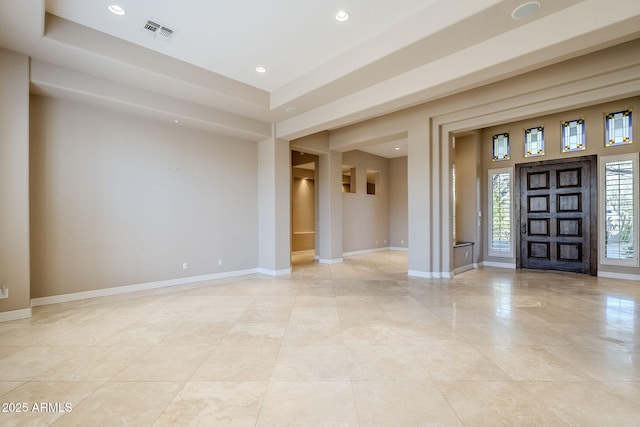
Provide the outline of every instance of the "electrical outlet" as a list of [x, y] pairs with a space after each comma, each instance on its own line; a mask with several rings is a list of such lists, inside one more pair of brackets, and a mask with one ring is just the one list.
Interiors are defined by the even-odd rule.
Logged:
[[404, 244], [405, 241], [403, 240], [401, 240], [401, 244]]
[[218, 266], [222, 266], [223, 265], [223, 261], [222, 258], [219, 258], [218, 261]]
[[187, 270], [188, 268], [188, 264], [187, 262], [183, 262], [182, 264], [182, 268], [183, 270]]
[[1, 289], [0, 287], [0, 299], [7, 299], [8, 297], [8, 289], [7, 287], [3, 285]]

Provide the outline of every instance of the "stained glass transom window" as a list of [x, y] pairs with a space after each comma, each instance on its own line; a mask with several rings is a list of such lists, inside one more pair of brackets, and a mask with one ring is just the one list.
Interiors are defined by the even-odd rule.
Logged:
[[503, 134], [494, 135], [493, 138], [492, 161], [499, 161], [506, 160], [510, 159], [510, 154], [509, 133], [501, 133]]
[[525, 143], [524, 152], [525, 157], [541, 156], [545, 154], [544, 137], [544, 128], [541, 126], [532, 128], [526, 129], [524, 135], [524, 145]]
[[586, 149], [586, 143], [584, 119], [579, 119], [562, 122], [562, 152], [568, 152], [584, 150]]
[[632, 144], [632, 116], [631, 109], [619, 112], [607, 114], [605, 119], [606, 129], [606, 137], [605, 146]]

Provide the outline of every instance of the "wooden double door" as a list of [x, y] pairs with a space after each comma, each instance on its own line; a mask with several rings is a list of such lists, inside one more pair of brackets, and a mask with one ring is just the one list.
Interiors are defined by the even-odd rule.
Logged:
[[597, 193], [597, 164], [595, 156], [590, 156], [561, 161], [550, 161], [516, 165], [516, 224], [519, 237], [516, 241], [518, 267], [532, 269], [555, 270], [595, 275], [597, 267]]

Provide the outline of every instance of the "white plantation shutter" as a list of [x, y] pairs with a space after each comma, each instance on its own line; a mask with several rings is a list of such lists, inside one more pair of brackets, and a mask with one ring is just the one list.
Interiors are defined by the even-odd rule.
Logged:
[[603, 220], [601, 226], [601, 253], [602, 263], [608, 264], [638, 266], [638, 197], [638, 154], [617, 156], [608, 156], [601, 158], [600, 184], [601, 194], [601, 210]]
[[489, 256], [498, 256], [509, 257], [513, 256], [512, 225], [512, 169], [497, 169], [489, 171]]

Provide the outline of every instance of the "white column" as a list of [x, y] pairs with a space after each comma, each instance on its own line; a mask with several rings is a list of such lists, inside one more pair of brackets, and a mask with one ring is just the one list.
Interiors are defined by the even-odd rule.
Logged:
[[29, 194], [29, 58], [24, 55], [0, 49], [0, 210], [1, 214], [0, 227], [0, 288], [4, 285], [9, 290], [7, 299], [0, 299], [0, 320], [7, 320], [31, 316], [30, 299]]
[[431, 190], [431, 172], [430, 127], [427, 117], [424, 122], [411, 128], [408, 133], [408, 232], [409, 236], [408, 265], [408, 275], [419, 277], [432, 277], [431, 250], [432, 239]]
[[319, 184], [319, 225], [316, 235], [319, 240], [319, 262], [329, 264], [342, 262], [342, 239], [343, 235], [342, 228], [342, 152], [330, 151], [327, 153], [319, 155]]
[[291, 169], [289, 143], [272, 137], [259, 143], [258, 151], [259, 203], [259, 268], [262, 273], [273, 275], [287, 274], [291, 273], [290, 254], [290, 173]]
[[451, 178], [452, 138], [448, 131], [444, 131], [438, 125], [437, 144], [440, 149], [440, 155], [438, 161], [434, 162], [434, 171], [439, 177], [439, 182], [434, 183], [434, 194], [438, 195], [437, 199], [440, 201], [438, 228], [439, 232], [433, 239], [438, 248], [434, 248], [434, 253], [437, 252], [440, 256], [434, 260], [435, 267], [435, 277], [440, 277], [449, 278], [453, 269], [452, 260], [453, 245], [452, 238], [452, 196]]

